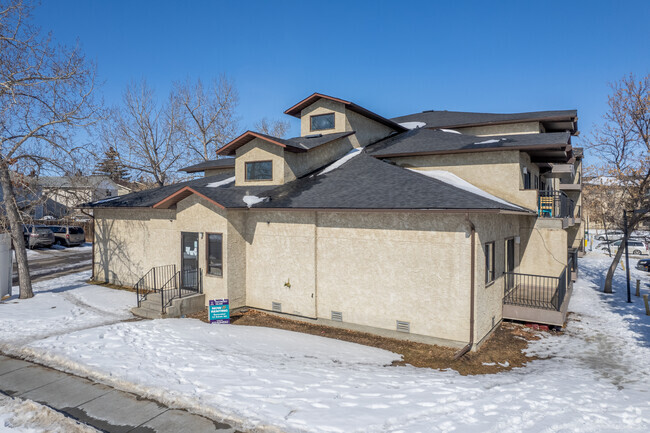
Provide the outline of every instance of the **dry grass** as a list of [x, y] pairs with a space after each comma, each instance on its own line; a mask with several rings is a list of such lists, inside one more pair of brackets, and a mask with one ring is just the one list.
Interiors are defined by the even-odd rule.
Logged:
[[[527, 356], [522, 352], [528, 345], [528, 341], [538, 339], [537, 332], [522, 325], [506, 322], [499, 327], [481, 347], [479, 351], [468, 353], [459, 360], [454, 360], [455, 349], [383, 337], [367, 333], [325, 326], [286, 318], [253, 310], [236, 314], [231, 317], [231, 322], [235, 325], [257, 326], [275, 328], [299, 332], [356, 343], [383, 349], [403, 355], [403, 361], [394, 363], [396, 365], [409, 364], [418, 367], [424, 367], [436, 369], [452, 369], [463, 375], [492, 374], [522, 366], [537, 358]], [[208, 323], [208, 313], [207, 309], [190, 316]]]

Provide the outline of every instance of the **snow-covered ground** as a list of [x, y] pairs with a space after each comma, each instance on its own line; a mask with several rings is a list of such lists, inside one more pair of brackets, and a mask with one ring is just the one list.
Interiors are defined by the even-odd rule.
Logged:
[[63, 335], [73, 331], [116, 322], [132, 318], [130, 311], [135, 302], [135, 293], [111, 289], [85, 283], [90, 277], [91, 272], [87, 271], [45, 281], [34, 283], [33, 288], [35, 295], [32, 299], [21, 300], [17, 298], [19, 287], [13, 286], [13, 296], [0, 304], [0, 351], [11, 352], [15, 347], [20, 347], [30, 341], [54, 335]]
[[47, 407], [32, 401], [13, 398], [0, 394], [0, 433], [87, 433], [98, 432], [93, 428], [80, 424], [73, 420]]
[[[84, 285], [82, 276], [75, 281], [47, 281], [51, 291], [41, 290], [34, 299], [0, 306], [0, 317], [27, 321], [21, 329], [36, 329], [29, 339], [15, 339], [13, 333], [0, 329], [0, 341], [13, 353], [167, 403], [213, 417], [221, 417], [248, 428], [301, 432], [566, 432], [650, 432], [650, 320], [639, 297], [631, 305], [626, 303], [624, 272], [617, 271], [615, 294], [605, 295], [599, 290], [609, 259], [601, 253], [593, 253], [580, 260], [580, 280], [576, 283], [570, 308], [572, 315], [565, 333], [558, 335], [548, 334], [530, 345], [529, 352], [544, 359], [530, 362], [527, 366], [492, 375], [462, 376], [454, 371], [441, 371], [404, 366], [389, 366], [399, 355], [375, 348], [280, 330], [227, 325], [210, 325], [189, 319], [125, 322], [99, 326], [100, 309], [113, 315], [111, 321], [125, 316], [126, 307], [120, 297], [124, 292], [106, 293], [104, 288]], [[74, 317], [68, 333], [61, 329], [63, 317], [49, 311], [44, 314], [27, 314], [58, 302], [56, 309]], [[642, 293], [650, 293], [648, 274], [632, 269], [632, 276], [642, 280]], [[94, 308], [80, 315], [70, 297]], [[37, 301], [49, 293], [60, 300]], [[22, 303], [40, 302], [32, 308], [21, 308]], [[48, 321], [53, 323], [49, 338], [45, 325]], [[68, 288], [57, 292], [60, 284]]]

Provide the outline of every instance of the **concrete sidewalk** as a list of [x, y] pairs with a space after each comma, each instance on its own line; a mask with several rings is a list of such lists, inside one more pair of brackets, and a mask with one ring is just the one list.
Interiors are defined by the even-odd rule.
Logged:
[[25, 361], [0, 355], [0, 391], [10, 396], [32, 400], [50, 407], [70, 417], [104, 432], [117, 433], [156, 433], [196, 432], [241, 433], [230, 426], [183, 410], [171, 409], [150, 400], [143, 399], [131, 394], [75, 376]]

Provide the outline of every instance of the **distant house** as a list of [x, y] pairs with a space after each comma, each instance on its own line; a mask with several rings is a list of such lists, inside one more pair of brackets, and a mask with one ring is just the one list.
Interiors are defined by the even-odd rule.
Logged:
[[107, 176], [95, 175], [89, 176], [72, 176], [38, 177], [37, 184], [44, 196], [70, 209], [73, 209], [82, 203], [110, 198], [130, 193], [132, 189], [124, 184], [119, 184], [112, 180]]
[[156, 295], [139, 295], [140, 313], [149, 308], [178, 313], [176, 298], [198, 299], [201, 307], [214, 298], [229, 298], [231, 308], [248, 307], [294, 316], [320, 323], [453, 346], [481, 344], [504, 318], [563, 325], [577, 269], [577, 249], [582, 245], [581, 188], [582, 152], [570, 143], [577, 130], [576, 110], [504, 114], [429, 111], [388, 119], [350, 101], [315, 93], [284, 112], [301, 121], [301, 136], [284, 140], [248, 130], [218, 151], [220, 159], [185, 168], [187, 172], [205, 172], [204, 178], [85, 204], [95, 214], [94, 279], [157, 291]]

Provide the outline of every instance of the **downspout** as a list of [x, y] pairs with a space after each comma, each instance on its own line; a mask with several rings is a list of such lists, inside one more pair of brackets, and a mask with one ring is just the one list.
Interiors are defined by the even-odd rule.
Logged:
[[466, 219], [471, 231], [470, 238], [470, 255], [471, 253], [470, 262], [470, 334], [469, 343], [454, 355], [454, 359], [457, 360], [471, 350], [474, 342], [474, 316], [475, 282], [475, 235], [476, 231], [474, 225], [469, 218], [469, 213], [466, 214]]

